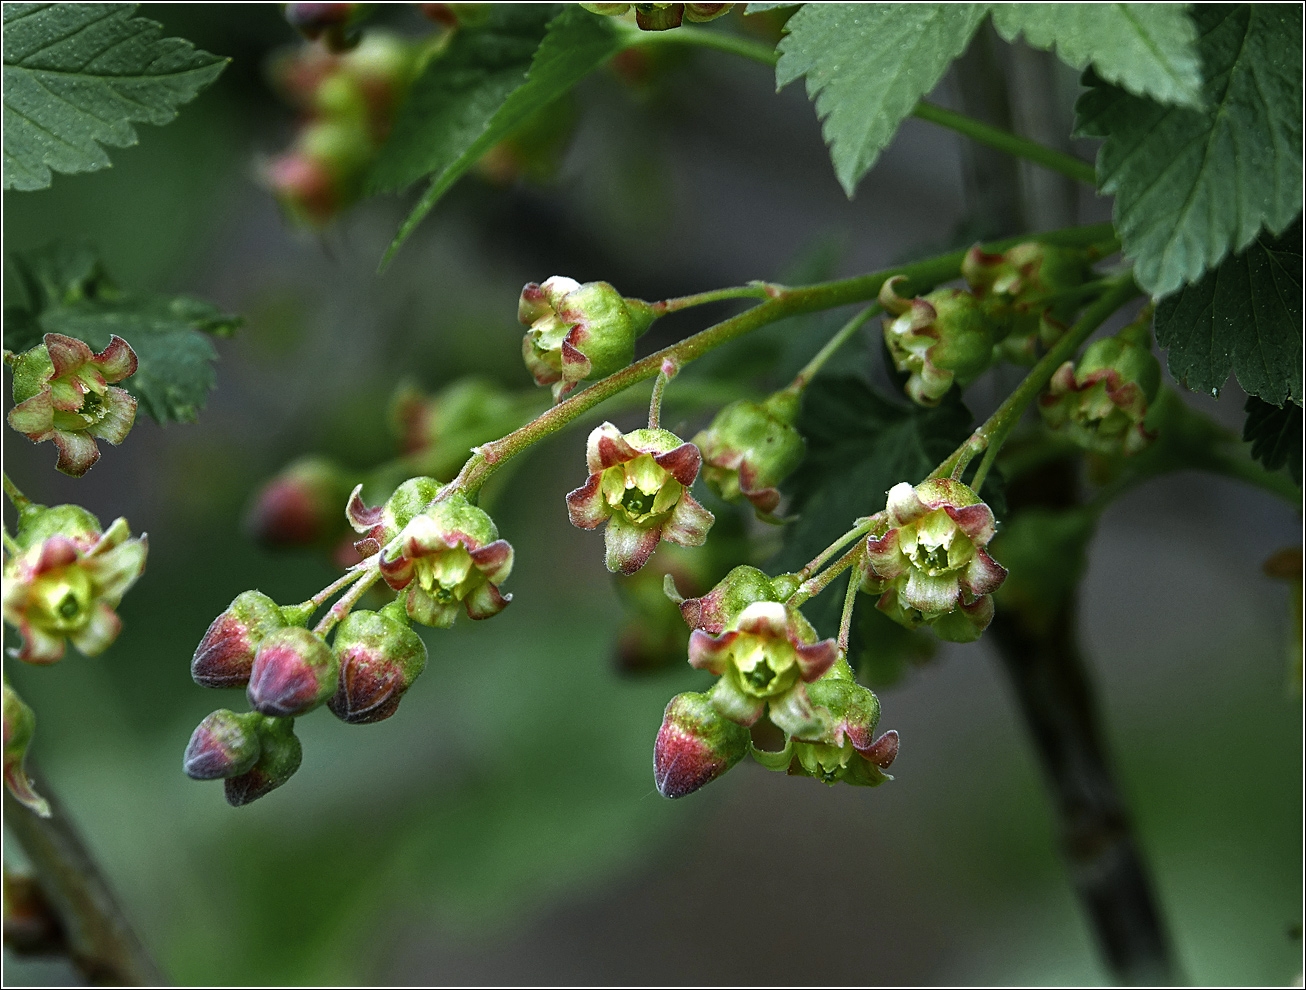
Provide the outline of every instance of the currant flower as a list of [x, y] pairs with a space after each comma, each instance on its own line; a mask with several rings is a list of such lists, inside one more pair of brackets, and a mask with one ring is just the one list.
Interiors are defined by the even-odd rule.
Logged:
[[66, 637], [85, 656], [98, 655], [116, 639], [122, 624], [115, 611], [124, 594], [143, 572], [147, 553], [147, 537], [131, 538], [127, 521], [120, 517], [104, 532], [94, 515], [75, 505], [48, 507], [31, 505], [21, 511], [15, 541], [19, 551], [5, 563], [2, 599], [4, 620], [22, 633], [23, 645], [8, 652], [17, 659], [36, 664], [54, 663], [64, 655]]
[[19, 356], [14, 364], [13, 395], [16, 404], [7, 415], [10, 426], [36, 443], [52, 440], [58, 449], [57, 470], [75, 477], [82, 476], [100, 457], [96, 437], [116, 446], [126, 438], [134, 422], [138, 401], [124, 390], [111, 386], [135, 373], [138, 361], [130, 346], [116, 335], [98, 355], [81, 340], [49, 332], [42, 343]]
[[867, 570], [862, 588], [881, 595], [877, 607], [908, 628], [929, 623], [942, 638], [965, 642], [975, 639], [993, 617], [991, 594], [1000, 586], [1007, 573], [984, 550], [997, 529], [992, 512], [967, 485], [947, 478], [927, 481], [916, 487], [901, 482], [888, 492], [886, 531], [868, 536]]
[[593, 529], [605, 523], [606, 565], [609, 571], [630, 575], [643, 567], [662, 539], [686, 547], [702, 546], [715, 517], [688, 493], [701, 467], [701, 455], [697, 447], [662, 429], [639, 429], [623, 435], [612, 423], [604, 423], [591, 432], [587, 444], [587, 465], [591, 475], [585, 485], [567, 494], [567, 506], [571, 524], [583, 529]]
[[780, 392], [761, 403], [744, 400], [733, 402], [722, 409], [707, 428], [694, 437], [693, 441], [703, 453], [703, 479], [728, 503], [745, 497], [764, 518], [775, 512], [780, 502], [779, 484], [797, 468], [805, 455], [805, 442], [793, 425], [798, 409], [798, 399], [790, 393]]
[[580, 4], [585, 9], [600, 15], [617, 16], [625, 14], [633, 7], [636, 13], [636, 23], [643, 30], [649, 31], [666, 30], [680, 26], [684, 19], [694, 23], [708, 22], [724, 15], [733, 7], [734, 3], [585, 3]]

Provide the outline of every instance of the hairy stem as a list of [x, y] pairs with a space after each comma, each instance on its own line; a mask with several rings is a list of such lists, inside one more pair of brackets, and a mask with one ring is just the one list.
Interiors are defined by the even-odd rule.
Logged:
[[[861, 568], [857, 567], [850, 573], [848, 586], [846, 590], [837, 644], [838, 653], [840, 657], [846, 658], [849, 644], [851, 629], [851, 624], [860, 583]], [[863, 555], [866, 550], [866, 543], [859, 542], [856, 548]]]
[[375, 556], [376, 563], [372, 564], [365, 569], [361, 569], [349, 591], [336, 602], [313, 630], [314, 635], [324, 636], [349, 613], [366, 592], [380, 577], [379, 563], [380, 551]]
[[31, 500], [24, 495], [12, 481], [6, 471], [3, 474], [3, 485], [4, 491], [13, 505], [15, 509], [21, 511], [33, 504]]
[[96, 863], [45, 780], [38, 787], [50, 803], [53, 814], [43, 819], [22, 806], [6, 789], [4, 796], [4, 821], [27, 855], [42, 891], [59, 916], [64, 928], [70, 960], [87, 982], [93, 985], [162, 986], [165, 979], [133, 930]]
[[859, 541], [826, 570], [803, 582], [785, 603], [795, 608], [822, 592], [837, 577], [860, 560], [865, 551], [865, 544]]
[[739, 299], [765, 299], [768, 294], [768, 286], [761, 282], [755, 282], [745, 286], [723, 288], [665, 300], [651, 304], [653, 309], [659, 316], [697, 306], [719, 301]]
[[[801, 287], [766, 286], [768, 298], [752, 308], [659, 351], [599, 381], [541, 414], [534, 420], [506, 436], [477, 448], [455, 479], [441, 491], [441, 498], [458, 491], [472, 497], [492, 474], [513, 457], [547, 437], [603, 401], [659, 373], [664, 361], [670, 360], [679, 367], [740, 336], [789, 316], [873, 300], [886, 280], [901, 274], [908, 279], [902, 291], [914, 293], [957, 276], [966, 252], [958, 251], [919, 262], [873, 273]], [[1112, 242], [1115, 236], [1110, 223], [1005, 239], [985, 246], [986, 251], [999, 252], [1031, 239], [1064, 246], [1083, 246]]]

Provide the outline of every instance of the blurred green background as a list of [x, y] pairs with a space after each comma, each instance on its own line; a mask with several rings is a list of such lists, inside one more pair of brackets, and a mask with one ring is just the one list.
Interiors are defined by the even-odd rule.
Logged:
[[[767, 69], [721, 56], [676, 57], [638, 88], [601, 73], [581, 88], [573, 140], [552, 183], [496, 186], [470, 176], [431, 216], [384, 276], [374, 269], [407, 201], [369, 201], [321, 237], [290, 229], [255, 180], [257, 161], [287, 144], [294, 123], [263, 80], [267, 53], [293, 40], [275, 5], [152, 5], [144, 12], [233, 64], [168, 128], [150, 128], [103, 173], [57, 177], [48, 191], [4, 195], [7, 253], [66, 237], [92, 239], [122, 286], [204, 296], [248, 320], [236, 339], [219, 342], [218, 387], [198, 425], [160, 428], [145, 420], [82, 481], [55, 474], [53, 450], [5, 435], [6, 471], [37, 501], [80, 501], [107, 522], [119, 514], [150, 536], [149, 571], [122, 603], [123, 635], [104, 656], [8, 672], [40, 718], [33, 754], [71, 810], [160, 963], [178, 984], [719, 983], [1099, 983], [1105, 977], [1057, 856], [1047, 803], [1011, 697], [987, 645], [953, 647], [882, 695], [883, 725], [903, 735], [895, 782], [874, 790], [829, 787], [744, 765], [686, 801], [666, 802], [652, 788], [651, 747], [667, 699], [704, 683], [687, 665], [640, 678], [618, 674], [610, 654], [621, 615], [596, 535], [567, 525], [561, 497], [583, 481], [583, 433], [605, 415], [633, 429], [645, 395], [597, 414], [534, 450], [496, 499], [495, 520], [517, 551], [513, 606], [494, 621], [427, 634], [432, 663], [390, 721], [347, 727], [322, 710], [298, 722], [305, 764], [289, 784], [247, 809], [228, 808], [218, 786], [190, 782], [179, 769], [189, 732], [210, 709], [244, 703], [194, 686], [187, 663], [207, 625], [239, 591], [255, 586], [283, 602], [303, 599], [335, 574], [321, 553], [267, 553], [242, 535], [242, 514], [257, 485], [295, 455], [316, 450], [362, 466], [393, 454], [385, 403], [402, 374], [432, 389], [469, 372], [525, 389], [514, 306], [521, 284], [556, 274], [613, 281], [625, 294], [659, 298], [779, 274], [822, 245], [838, 246], [837, 275], [870, 269], [950, 239], [973, 223], [955, 139], [911, 120], [851, 203], [841, 194], [801, 87], [776, 95]], [[1301, 967], [1301, 702], [1286, 686], [1287, 592], [1260, 574], [1261, 560], [1300, 536], [1298, 513], [1268, 496], [1202, 475], [1154, 481], [1109, 510], [1092, 548], [1081, 619], [1123, 785], [1188, 977], [1199, 983], [1287, 984]], [[5, 956], [6, 984], [62, 984], [76, 979], [63, 965]], [[1242, 399], [1234, 387], [1203, 407], [1236, 424]], [[697, 311], [658, 331], [681, 336], [713, 317]], [[1107, 217], [1110, 202], [1082, 198], [1082, 221]], [[399, 30], [420, 26], [409, 10], [385, 10]], [[681, 410], [668, 426], [692, 431], [703, 417]]]

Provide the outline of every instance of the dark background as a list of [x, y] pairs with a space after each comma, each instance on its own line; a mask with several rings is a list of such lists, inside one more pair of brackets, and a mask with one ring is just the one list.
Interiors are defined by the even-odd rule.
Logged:
[[[877, 789], [832, 788], [743, 765], [702, 793], [672, 804], [654, 792], [649, 757], [663, 706], [673, 693], [703, 685], [686, 666], [638, 680], [616, 676], [608, 655], [620, 615], [597, 537], [567, 525], [561, 496], [583, 481], [582, 437], [603, 415], [633, 429], [646, 393], [611, 405], [536, 449], [498, 498], [494, 518], [517, 550], [513, 607], [492, 622], [427, 634], [432, 662], [392, 720], [370, 727], [343, 726], [324, 710], [298, 722], [305, 763], [290, 784], [247, 809], [228, 808], [218, 787], [186, 780], [179, 761], [192, 727], [213, 708], [244, 703], [194, 686], [187, 662], [209, 622], [239, 591], [256, 586], [281, 601], [300, 601], [334, 575], [320, 554], [263, 552], [242, 535], [242, 512], [257, 484], [295, 455], [318, 450], [364, 466], [391, 454], [385, 403], [402, 374], [432, 389], [467, 372], [526, 388], [514, 307], [521, 284], [556, 274], [611, 281], [625, 293], [652, 299], [778, 275], [817, 251], [835, 250], [838, 275], [869, 270], [967, 238], [993, 220], [965, 180], [959, 138], [911, 119], [850, 202], [837, 186], [812, 108], [797, 84], [777, 96], [767, 68], [709, 53], [678, 58], [643, 91], [600, 73], [580, 89], [576, 132], [553, 184], [497, 187], [470, 176], [435, 210], [383, 277], [375, 268], [409, 201], [389, 198], [364, 204], [322, 237], [290, 229], [255, 180], [257, 160], [287, 144], [293, 123], [262, 78], [267, 53], [292, 39], [275, 5], [148, 5], [144, 12], [205, 49], [233, 57], [229, 70], [167, 128], [141, 127], [138, 147], [113, 151], [110, 171], [56, 178], [48, 191], [4, 195], [6, 253], [64, 238], [91, 238], [122, 286], [199, 295], [247, 317], [240, 336], [220, 343], [219, 385], [198, 425], [158, 427], [145, 419], [81, 481], [53, 472], [54, 451], [6, 432], [6, 471], [39, 502], [80, 501], [107, 522], [119, 514], [150, 536], [149, 570], [120, 607], [125, 631], [105, 655], [8, 672], [40, 718], [34, 755], [63, 796], [163, 967], [179, 983], [1098, 983], [1105, 978], [1058, 859], [1047, 803], [1008, 688], [987, 644], [942, 647], [936, 660], [882, 695], [883, 723], [903, 736], [893, 783]], [[1135, 490], [1107, 512], [1092, 547], [1080, 618], [1119, 772], [1188, 978], [1199, 983], [1286, 983], [1301, 971], [1301, 705], [1287, 681], [1287, 589], [1261, 575], [1260, 561], [1299, 537], [1298, 513], [1268, 495], [1207, 476], [1182, 473]], [[6, 958], [6, 983], [64, 983], [64, 966]], [[1051, 100], [1067, 130], [1076, 77], [1047, 66]], [[1191, 399], [1236, 425], [1243, 399], [1233, 382], [1219, 401]], [[1109, 217], [1109, 201], [1084, 196], [1067, 206], [1083, 222]], [[1002, 394], [983, 382], [967, 397], [981, 411]], [[701, 310], [666, 328], [677, 336], [707, 325]], [[407, 9], [383, 12], [401, 31], [421, 25]], [[959, 88], [950, 76], [935, 97], [955, 105]], [[995, 41], [1000, 64], [1026, 59]]]

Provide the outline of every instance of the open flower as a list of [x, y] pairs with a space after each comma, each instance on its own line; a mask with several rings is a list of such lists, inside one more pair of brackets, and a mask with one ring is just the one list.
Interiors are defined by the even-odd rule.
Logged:
[[955, 383], [964, 388], [992, 363], [994, 342], [1006, 334], [1009, 327], [974, 294], [960, 289], [939, 289], [921, 298], [905, 299], [897, 295], [895, 286], [906, 279], [897, 275], [883, 284], [878, 301], [893, 318], [886, 317], [882, 323], [885, 343], [897, 369], [910, 375], [905, 390], [914, 402], [928, 406], [936, 405]]
[[[1007, 572], [984, 551], [997, 529], [992, 512], [967, 485], [947, 478], [927, 481], [916, 487], [901, 482], [888, 493], [887, 516], [889, 527], [883, 534], [868, 537], [868, 570], [863, 588], [882, 594], [877, 607], [906, 626], [931, 623], [944, 639], [962, 635], [974, 640], [993, 616], [990, 595], [1002, 584]], [[966, 632], [979, 626], [972, 636]]]
[[34, 442], [53, 440], [59, 452], [57, 470], [80, 478], [100, 457], [95, 437], [116, 445], [125, 439], [134, 422], [137, 400], [122, 389], [110, 387], [137, 371], [137, 358], [127, 342], [113, 335], [108, 346], [97, 355], [81, 340], [54, 333], [47, 333], [43, 343], [19, 356], [14, 367], [13, 395], [16, 404], [8, 413], [8, 424]]
[[67, 505], [51, 508], [32, 506], [23, 511], [16, 538], [19, 552], [4, 565], [3, 619], [18, 629], [24, 639], [21, 649], [9, 651], [17, 659], [40, 664], [52, 663], [63, 657], [66, 636], [81, 653], [91, 657], [105, 650], [116, 638], [122, 625], [114, 609], [144, 569], [147, 550], [146, 536], [131, 539], [127, 521], [119, 517], [104, 533], [94, 516], [77, 506]]
[[661, 539], [683, 546], [702, 546], [715, 517], [688, 493], [698, 474], [702, 458], [697, 447], [662, 429], [639, 429], [623, 435], [612, 423], [604, 423], [590, 434], [587, 445], [587, 465], [591, 473], [587, 483], [566, 496], [571, 524], [583, 529], [593, 529], [607, 521], [605, 533], [606, 565], [609, 571], [630, 575], [643, 567]]
[[[511, 573], [514, 552], [509, 542], [498, 538], [498, 530], [490, 516], [458, 493], [430, 504], [408, 520], [383, 547], [379, 564], [382, 577], [395, 590], [405, 592], [406, 612], [411, 619], [424, 625], [447, 628], [453, 625], [461, 603], [471, 619], [485, 619], [501, 612], [512, 598], [499, 593], [498, 586]], [[355, 497], [350, 510], [357, 529], [374, 516], [384, 536], [383, 514], [401, 520], [407, 512], [391, 513], [391, 502], [376, 509], [365, 509]]]
[[720, 679], [708, 694], [714, 707], [725, 717], [747, 727], [755, 723], [769, 707], [770, 718], [781, 730], [796, 736], [810, 736], [824, 731], [824, 722], [809, 699], [805, 686], [827, 672], [838, 656], [834, 639], [818, 641], [816, 632], [797, 610], [778, 602], [762, 601], [747, 606], [718, 637], [697, 628], [690, 636], [689, 664], [717, 675]]
[[565, 276], [553, 276], [541, 284], [528, 283], [519, 297], [518, 319], [529, 328], [523, 339], [523, 359], [538, 385], [553, 384], [554, 400], [560, 400], [584, 380], [613, 374], [633, 361], [635, 341], [650, 326], [656, 315], [650, 305], [638, 299], [626, 299], [608, 282], [579, 283]]

